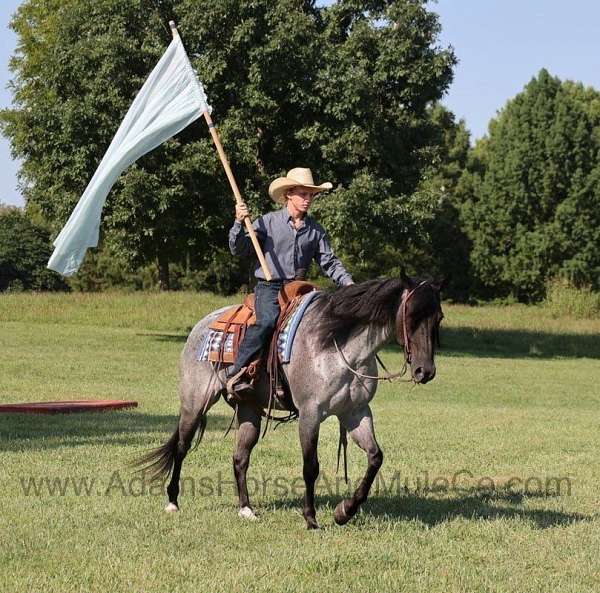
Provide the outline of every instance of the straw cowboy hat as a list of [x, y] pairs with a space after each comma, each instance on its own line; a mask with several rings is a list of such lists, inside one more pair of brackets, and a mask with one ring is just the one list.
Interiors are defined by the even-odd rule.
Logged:
[[269, 194], [274, 201], [284, 204], [286, 200], [285, 192], [292, 187], [301, 186], [311, 189], [315, 194], [325, 190], [330, 190], [333, 186], [329, 181], [317, 186], [314, 182], [312, 173], [309, 168], [294, 168], [289, 171], [285, 177], [279, 177], [272, 182], [269, 187]]

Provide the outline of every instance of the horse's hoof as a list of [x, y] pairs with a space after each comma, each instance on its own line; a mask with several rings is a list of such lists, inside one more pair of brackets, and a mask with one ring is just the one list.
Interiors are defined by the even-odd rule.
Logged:
[[319, 524], [317, 523], [315, 519], [306, 519], [307, 525], [307, 529], [310, 530], [319, 530], [320, 528]]
[[179, 511], [179, 509], [177, 505], [171, 502], [167, 504], [164, 510], [168, 513], [174, 513]]
[[345, 500], [342, 500], [336, 507], [334, 513], [334, 519], [335, 523], [341, 526], [346, 524], [352, 517], [347, 514], [345, 504]]
[[254, 521], [258, 520], [258, 518], [254, 512], [250, 507], [246, 506], [239, 509], [238, 516], [241, 518], [247, 520]]

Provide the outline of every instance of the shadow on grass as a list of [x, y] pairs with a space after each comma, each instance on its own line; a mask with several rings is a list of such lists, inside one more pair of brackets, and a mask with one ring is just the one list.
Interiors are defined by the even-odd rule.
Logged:
[[[554, 498], [550, 495], [522, 493], [507, 489], [501, 489], [491, 492], [465, 488], [455, 495], [450, 493], [446, 496], [409, 492], [399, 496], [383, 495], [374, 495], [369, 497], [362, 507], [362, 512], [353, 520], [363, 522], [363, 527], [368, 527], [369, 517], [395, 522], [400, 521], [417, 521], [429, 527], [461, 518], [478, 521], [490, 521], [512, 519], [518, 519], [532, 524], [538, 529], [545, 529], [590, 520], [594, 517], [576, 513], [570, 513], [546, 509], [525, 509], [518, 506], [528, 499], [538, 498]], [[333, 510], [343, 496], [316, 495], [317, 517]], [[301, 507], [301, 500], [284, 499], [270, 504], [270, 508], [296, 510]]]
[[[594, 334], [536, 332], [523, 330], [483, 329], [472, 327], [449, 328], [443, 327], [441, 333], [442, 347], [439, 353], [450, 356], [464, 356], [543, 359], [564, 358], [589, 358], [600, 359], [600, 335]], [[144, 333], [138, 335], [162, 342], [185, 343], [189, 334]], [[401, 353], [400, 347], [395, 344], [391, 344], [386, 347], [385, 351]]]
[[[520, 330], [500, 330], [482, 329], [469, 327], [459, 328], [442, 328], [440, 354], [447, 356], [464, 357], [471, 356], [480, 357], [540, 359], [569, 358], [587, 358], [600, 359], [600, 335], [594, 334], [586, 334], [535, 332]], [[402, 351], [396, 344], [389, 344], [384, 351], [402, 356]]]
[[458, 518], [489, 521], [515, 519], [533, 523], [536, 528], [543, 529], [580, 522], [592, 518], [579, 513], [570, 513], [547, 509], [526, 509], [519, 506], [528, 498], [551, 498], [538, 495], [528, 495], [507, 491], [486, 495], [475, 490], [462, 492], [458, 497], [432, 497], [411, 493], [396, 499], [383, 496], [376, 496], [368, 500], [364, 510], [366, 515], [372, 515], [378, 517], [388, 517], [394, 520], [416, 520], [428, 526], [432, 526]]
[[[124, 446], [149, 447], [155, 446], [157, 438], [162, 442], [167, 440], [177, 425], [177, 416], [152, 414], [129, 411], [116, 411], [112, 412], [91, 412], [61, 415], [36, 415], [12, 414], [0, 415], [0, 452], [39, 450], [47, 450], [65, 447], [74, 447], [103, 444]], [[208, 417], [207, 432], [216, 431], [225, 432], [231, 420], [229, 416], [212, 413]]]
[[149, 333], [148, 332], [135, 334], [138, 336], [145, 337], [161, 342], [180, 343], [186, 343], [189, 332], [185, 334], [177, 334], [155, 333]]

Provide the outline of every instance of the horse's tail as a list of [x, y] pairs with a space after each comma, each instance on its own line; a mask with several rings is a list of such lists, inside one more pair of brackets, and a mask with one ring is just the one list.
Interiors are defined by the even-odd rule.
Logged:
[[190, 444], [197, 429], [200, 428], [194, 449], [198, 446], [203, 436], [206, 426], [206, 416], [202, 414], [198, 419], [186, 432], [186, 434], [180, 435], [181, 422], [177, 427], [171, 436], [163, 445], [151, 450], [145, 454], [134, 460], [131, 466], [141, 472], [151, 481], [169, 477], [173, 469], [176, 456], [182, 444], [185, 448], [184, 456]]
[[172, 470], [174, 463], [179, 441], [179, 427], [177, 427], [172, 435], [165, 443], [134, 460], [131, 466], [141, 472], [148, 475], [148, 477], [151, 481], [156, 479], [168, 477]]

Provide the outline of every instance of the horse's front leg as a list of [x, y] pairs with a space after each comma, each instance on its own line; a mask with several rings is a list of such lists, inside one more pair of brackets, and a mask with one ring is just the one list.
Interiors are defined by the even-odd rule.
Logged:
[[319, 471], [319, 465], [317, 451], [320, 422], [318, 410], [314, 408], [300, 410], [299, 419], [299, 433], [303, 456], [303, 475], [305, 483], [305, 493], [303, 509], [303, 515], [306, 521], [308, 529], [318, 529], [319, 526], [316, 520], [316, 513], [314, 500], [315, 496], [315, 483], [318, 477]]
[[259, 438], [261, 421], [261, 417], [258, 411], [252, 406], [245, 404], [240, 404], [237, 411], [237, 420], [238, 424], [237, 439], [237, 446], [233, 458], [233, 465], [236, 481], [239, 499], [239, 515], [241, 518], [253, 520], [257, 517], [251, 508], [248, 493], [246, 477], [251, 453]]
[[336, 507], [334, 514], [335, 522], [340, 525], [347, 523], [357, 512], [362, 504], [367, 498], [373, 482], [383, 462], [383, 454], [376, 440], [374, 430], [371, 409], [366, 405], [339, 419], [347, 429], [355, 443], [367, 453], [368, 465], [366, 473], [351, 498], [342, 500]]

